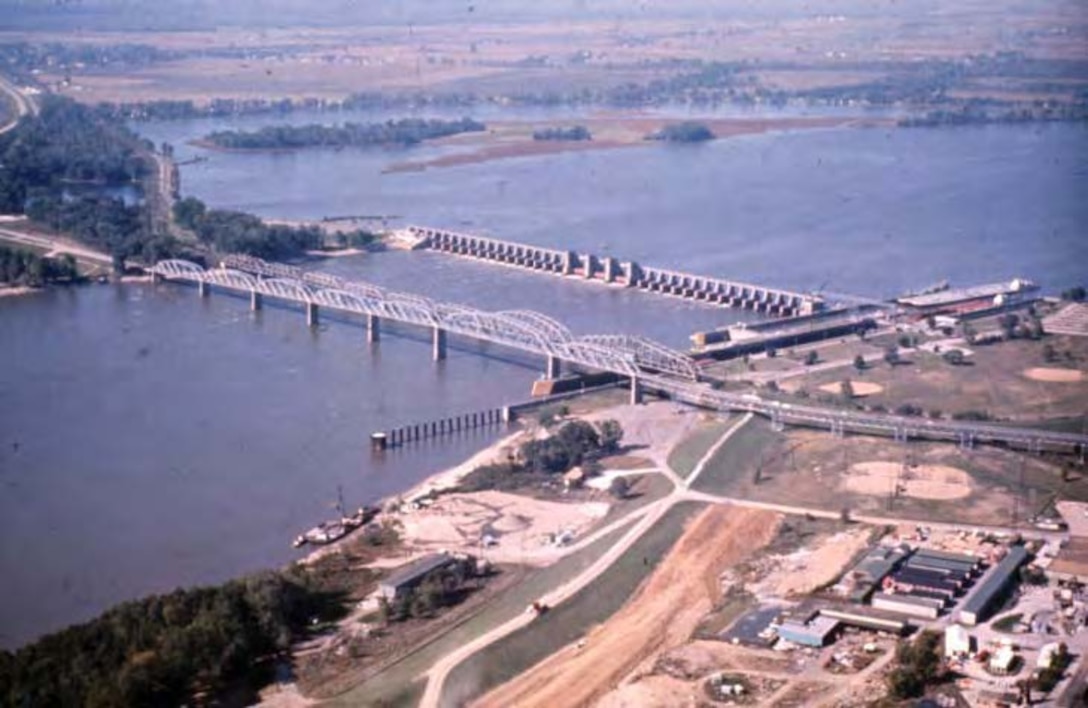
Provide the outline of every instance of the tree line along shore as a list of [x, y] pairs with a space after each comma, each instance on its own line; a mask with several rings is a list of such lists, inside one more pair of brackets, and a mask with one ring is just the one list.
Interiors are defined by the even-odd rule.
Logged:
[[388, 145], [411, 146], [428, 140], [487, 130], [484, 124], [468, 118], [449, 120], [407, 118], [379, 123], [346, 123], [332, 126], [319, 124], [266, 126], [254, 131], [214, 131], [196, 142], [199, 146], [235, 150], [277, 150], [316, 147], [331, 147], [335, 148]]
[[[0, 651], [0, 703], [7, 705], [62, 706], [118, 706], [215, 704], [224, 700], [254, 702], [258, 691], [273, 680], [278, 668], [292, 663], [292, 648], [300, 641], [315, 638], [342, 619], [360, 599], [360, 587], [372, 592], [383, 572], [364, 568], [347, 571], [341, 567], [341, 553], [317, 555], [282, 569], [264, 571], [215, 586], [181, 589], [119, 604], [94, 619], [48, 635], [14, 652]], [[541, 420], [554, 427], [550, 436], [521, 443], [515, 461], [479, 466], [451, 488], [439, 490], [425, 482], [426, 498], [488, 489], [544, 487], [575, 466], [599, 470], [598, 460], [617, 452], [624, 433], [618, 422], [607, 419], [596, 426], [580, 420], [557, 421], [549, 415]], [[379, 616], [388, 627], [412, 618], [431, 620], [481, 587], [480, 577], [495, 573], [470, 557], [452, 573], [445, 566], [416, 588], [380, 604]], [[371, 560], [398, 549], [399, 539], [395, 526], [385, 520], [364, 527], [354, 544]], [[623, 494], [627, 486], [613, 484], [612, 494]]]
[[[105, 193], [111, 187], [134, 186], [144, 191], [160, 189], [155, 146], [112, 118], [111, 112], [83, 105], [67, 98], [50, 95], [43, 97], [39, 114], [25, 117], [17, 126], [0, 137], [0, 212], [24, 215], [40, 226], [69, 236], [112, 257], [119, 272], [130, 259], [147, 264], [176, 256], [204, 264], [214, 253], [242, 253], [270, 260], [291, 260], [325, 247], [329, 239], [321, 227], [270, 224], [251, 214], [211, 208], [191, 196], [174, 202], [161, 214], [144, 199], [131, 204]], [[452, 121], [409, 119], [372, 124], [273, 126], [253, 132], [222, 131], [207, 138], [228, 149], [267, 149], [390, 144], [412, 145], [424, 140], [486, 130], [485, 124], [466, 118]], [[683, 121], [646, 137], [664, 141], [693, 142], [715, 137], [706, 125]], [[333, 235], [333, 247], [369, 248], [376, 244], [376, 234], [359, 229]], [[587, 140], [591, 137], [583, 125], [537, 131], [535, 140]], [[96, 189], [74, 191], [73, 185], [89, 186]], [[161, 151], [168, 156], [173, 150], [164, 144]]]
[[[318, 227], [268, 224], [252, 214], [210, 208], [194, 198], [183, 199], [159, 215], [144, 198], [130, 204], [106, 193], [110, 187], [133, 186], [145, 192], [160, 189], [155, 147], [104, 112], [63, 97], [44, 95], [38, 115], [24, 117], [17, 126], [0, 137], [0, 212], [25, 216], [41, 227], [67, 236], [113, 257], [116, 270], [122, 270], [127, 260], [149, 264], [165, 258], [180, 257], [203, 263], [214, 253], [242, 253], [273, 260], [295, 259], [326, 246], [326, 233]], [[336, 235], [334, 246], [365, 247], [374, 243], [377, 236], [363, 229]], [[91, 190], [71, 190], [75, 184]]]

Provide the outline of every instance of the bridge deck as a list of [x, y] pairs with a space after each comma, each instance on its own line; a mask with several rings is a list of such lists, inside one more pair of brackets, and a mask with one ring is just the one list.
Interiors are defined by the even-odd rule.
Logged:
[[575, 337], [561, 324], [542, 314], [529, 311], [487, 312], [460, 305], [436, 302], [413, 294], [392, 292], [371, 284], [352, 281], [253, 258], [236, 256], [228, 258], [223, 268], [207, 270], [191, 262], [175, 260], [162, 261], [150, 270], [158, 276], [254, 294], [378, 317], [455, 333], [569, 362], [594, 370], [608, 371], [630, 377], [634, 386], [657, 391], [682, 402], [716, 410], [749, 411], [769, 418], [776, 425], [798, 425], [826, 429], [835, 434], [855, 433], [885, 436], [904, 441], [914, 438], [955, 441], [965, 446], [981, 443], [1009, 445], [1037, 452], [1047, 448], [1083, 454], [1088, 446], [1088, 435], [1008, 425], [927, 419], [790, 404], [765, 400], [755, 395], [717, 391], [698, 381], [696, 365], [691, 357], [645, 338], [622, 335], [595, 335]]

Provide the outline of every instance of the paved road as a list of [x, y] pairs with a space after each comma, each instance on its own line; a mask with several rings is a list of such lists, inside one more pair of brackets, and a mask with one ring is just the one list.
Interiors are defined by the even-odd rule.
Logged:
[[16, 115], [4, 125], [0, 127], [0, 134], [6, 133], [14, 128], [25, 115], [36, 115], [38, 111], [37, 106], [33, 99], [22, 92], [15, 84], [5, 77], [0, 76], [0, 90], [10, 96], [16, 108]]
[[837, 434], [848, 432], [889, 437], [904, 441], [908, 439], [928, 439], [958, 441], [962, 443], [1002, 443], [1036, 452], [1047, 446], [1068, 451], [1088, 445], [1088, 435], [1007, 424], [913, 417], [775, 401], [750, 393], [745, 394], [711, 389], [701, 384], [660, 375], [647, 375], [639, 378], [643, 389], [663, 392], [674, 400], [700, 407], [718, 410], [748, 411], [767, 417], [780, 424], [828, 429]]
[[[725, 445], [735, 432], [750, 420], [751, 413], [738, 424], [730, 427], [697, 464], [688, 480], [682, 480], [674, 473], [665, 475], [674, 482], [674, 488], [669, 495], [614, 522], [608, 527], [582, 540], [578, 547], [582, 547], [622, 524], [641, 516], [640, 520], [608, 551], [592, 565], [572, 580], [541, 598], [550, 608], [556, 606], [593, 582], [619, 558], [675, 504], [685, 501], [693, 501], [761, 509], [791, 515], [804, 515], [829, 519], [840, 519], [840, 512], [740, 499], [691, 490], [690, 486], [699, 476], [718, 450]], [[477, 652], [530, 623], [535, 617], [527, 612], [497, 627], [447, 655], [434, 664], [426, 674], [427, 684], [420, 708], [437, 708], [441, 705], [442, 689], [449, 674], [454, 668]], [[1063, 534], [1055, 532], [1027, 531], [1010, 527], [937, 523], [928, 520], [902, 519], [868, 516], [852, 516], [855, 522], [879, 525], [892, 523], [927, 527], [938, 530], [983, 529], [999, 533], [1017, 533], [1046, 540], [1061, 538]]]
[[77, 245], [62, 239], [27, 234], [7, 228], [0, 228], [0, 240], [44, 250], [50, 255], [70, 254], [78, 260], [98, 265], [112, 266], [112, 260], [109, 255], [86, 247]]
[[[679, 500], [675, 495], [652, 503], [640, 521], [632, 528], [612, 547], [589, 567], [576, 577], [542, 597], [540, 601], [550, 607], [560, 604], [593, 582], [617, 560]], [[534, 613], [526, 612], [493, 629], [445, 656], [433, 665], [427, 674], [428, 683], [420, 703], [420, 708], [437, 708], [441, 703], [442, 688], [450, 672], [463, 661], [484, 648], [532, 622], [535, 618]]]

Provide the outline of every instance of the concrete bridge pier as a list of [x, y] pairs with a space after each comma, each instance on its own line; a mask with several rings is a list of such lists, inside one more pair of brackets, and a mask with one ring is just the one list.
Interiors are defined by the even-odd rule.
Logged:
[[200, 297], [207, 297], [210, 293], [210, 287], [206, 281], [200, 280], [198, 283], [198, 292]]
[[381, 320], [379, 316], [371, 314], [367, 314], [367, 341], [370, 343], [377, 343], [380, 339], [380, 330]]
[[569, 251], [564, 254], [561, 266], [561, 275], [573, 275], [575, 255]]
[[262, 294], [256, 291], [251, 291], [250, 306], [251, 311], [256, 312], [261, 310], [263, 305], [263, 299]]
[[445, 330], [435, 326], [432, 332], [432, 350], [433, 360], [437, 362], [446, 359], [447, 353], [447, 334]]
[[151, 277], [151, 284], [157, 284], [163, 281], [163, 277], [157, 272], [153, 271], [150, 273]]
[[612, 283], [616, 280], [617, 274], [617, 265], [616, 260], [612, 257], [606, 257], [603, 262], [604, 279], [606, 283]]
[[632, 376], [630, 379], [630, 397], [629, 401], [630, 405], [640, 405], [643, 401], [643, 392], [641, 384], [637, 377]]
[[547, 355], [545, 376], [547, 380], [552, 380], [558, 378], [561, 372], [561, 361], [553, 355]]
[[593, 254], [581, 254], [581, 260], [583, 267], [583, 277], [586, 279], [592, 279], [596, 264], [596, 260]]
[[319, 322], [319, 308], [317, 304], [308, 301], [305, 306], [306, 310], [307, 325], [311, 327], [317, 326]]

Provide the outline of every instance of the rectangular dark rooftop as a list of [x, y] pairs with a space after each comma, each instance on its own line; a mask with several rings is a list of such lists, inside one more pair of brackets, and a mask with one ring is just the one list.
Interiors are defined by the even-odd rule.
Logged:
[[1013, 546], [1005, 557], [985, 578], [968, 598], [962, 607], [960, 611], [979, 614], [988, 607], [994, 596], [1002, 590], [1010, 578], [1028, 558], [1028, 551], [1022, 546]]
[[454, 560], [452, 556], [442, 553], [437, 553], [426, 556], [395, 572], [381, 582], [382, 585], [396, 588], [411, 582], [447, 565]]

